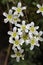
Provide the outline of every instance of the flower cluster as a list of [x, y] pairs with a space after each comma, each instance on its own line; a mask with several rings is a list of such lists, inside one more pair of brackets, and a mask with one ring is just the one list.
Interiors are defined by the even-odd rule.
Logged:
[[[38, 42], [41, 41], [43, 41], [43, 38], [41, 37], [43, 33], [42, 31], [39, 31], [38, 33], [39, 26], [35, 26], [34, 22], [32, 22], [28, 24], [27, 23], [25, 20], [21, 21], [20, 18], [21, 15], [23, 18], [24, 15], [22, 11], [23, 10], [27, 9], [26, 8], [26, 6], [22, 7], [21, 6], [21, 2], [19, 2], [17, 6], [18, 7], [12, 7], [12, 9], [10, 9], [8, 14], [4, 12], [3, 14], [6, 18], [4, 20], [5, 23], [9, 22], [13, 24], [14, 24], [13, 30], [12, 31], [8, 31], [9, 36], [10, 35], [9, 39], [9, 43], [13, 44], [12, 50], [14, 50], [14, 54], [11, 55], [12, 58], [16, 58], [16, 59], [18, 63], [21, 57], [23, 61], [24, 59], [24, 53], [23, 55], [24, 49], [22, 49], [22, 45], [24, 44], [29, 45], [30, 43], [31, 47], [30, 45], [30, 50], [34, 50], [33, 49], [35, 45], [39, 47], [40, 46]], [[41, 12], [42, 8], [38, 8], [40, 9], [37, 11], [38, 14], [39, 10], [40, 10]], [[38, 7], [40, 6], [38, 5], [37, 5]], [[12, 11], [15, 10], [14, 12]], [[20, 22], [20, 23], [19, 24], [19, 22]]]

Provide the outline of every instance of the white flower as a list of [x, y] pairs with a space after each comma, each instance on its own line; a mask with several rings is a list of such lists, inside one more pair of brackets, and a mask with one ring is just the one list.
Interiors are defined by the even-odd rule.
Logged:
[[38, 31], [38, 34], [36, 36], [39, 41], [43, 41], [43, 38], [41, 37], [43, 33], [41, 30], [39, 33]]
[[27, 25], [26, 26], [25, 21], [22, 21], [22, 24], [18, 24], [15, 26], [19, 27], [22, 32], [23, 32], [23, 31], [27, 33], [28, 32]]
[[13, 46], [19, 48], [17, 49], [21, 49], [21, 47], [20, 47], [24, 42], [24, 40], [22, 39], [17, 39], [13, 40], [11, 36], [9, 39], [9, 43], [13, 44]]
[[37, 13], [40, 13], [41, 11], [43, 17], [43, 3], [42, 6], [39, 4], [37, 4], [37, 6], [39, 9], [38, 8]]
[[31, 51], [34, 47], [34, 45], [35, 45], [39, 47], [38, 41], [37, 37], [30, 37], [29, 42], [31, 46], [30, 49]]
[[4, 21], [6, 24], [9, 20], [10, 23], [12, 23], [12, 17], [13, 19], [12, 10], [10, 8], [8, 15], [5, 11], [3, 14], [6, 18], [5, 17]]
[[15, 10], [14, 14], [19, 14], [20, 17], [20, 15], [23, 16], [23, 14], [22, 10], [24, 10], [26, 9], [26, 7], [21, 7], [21, 2], [19, 2], [17, 6], [18, 7], [12, 7], [13, 10]]
[[20, 22], [19, 16], [17, 15], [13, 15], [13, 19], [12, 24], [15, 24], [16, 26], [17, 22]]
[[9, 37], [15, 38], [17, 38], [15, 39], [19, 38], [19, 32], [17, 32], [17, 28], [15, 27], [14, 26], [13, 31], [8, 31], [8, 34], [12, 36]]
[[23, 61], [24, 59], [24, 55], [22, 53], [25, 51], [22, 49], [21, 48], [18, 52], [17, 49], [13, 49], [15, 54], [12, 54], [11, 56], [12, 58], [16, 58], [16, 61], [19, 62], [20, 60], [21, 57]]
[[31, 22], [28, 28], [29, 29], [29, 33], [34, 34], [38, 34], [37, 29], [38, 31], [39, 26], [34, 26], [34, 22]]
[[29, 38], [28, 33], [27, 35], [24, 31], [20, 37], [20, 38], [24, 40], [24, 41], [27, 46], [29, 42]]

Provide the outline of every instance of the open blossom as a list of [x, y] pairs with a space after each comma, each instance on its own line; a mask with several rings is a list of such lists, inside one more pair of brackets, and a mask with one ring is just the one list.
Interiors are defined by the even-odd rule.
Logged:
[[42, 6], [39, 4], [37, 4], [37, 6], [39, 9], [38, 8], [37, 13], [40, 13], [41, 11], [43, 17], [43, 3]]
[[27, 25], [26, 26], [25, 21], [22, 21], [22, 24], [18, 24], [15, 26], [19, 27], [22, 32], [23, 32], [23, 31], [27, 33], [28, 32]]
[[9, 20], [10, 23], [12, 23], [12, 19], [13, 17], [11, 8], [8, 13], [8, 15], [5, 11], [3, 14], [6, 18], [5, 17], [4, 21], [6, 24]]
[[24, 7], [21, 7], [21, 2], [19, 2], [17, 6], [18, 7], [12, 7], [13, 10], [15, 10], [14, 14], [19, 14], [20, 17], [20, 15], [23, 16], [23, 14], [22, 10], [25, 10], [26, 9], [25, 5]]
[[8, 34], [11, 35], [10, 37], [18, 39], [20, 34], [19, 35], [20, 31], [17, 32], [17, 28], [15, 27], [14, 26], [13, 31], [8, 31]]
[[24, 55], [23, 54], [24, 50], [22, 49], [19, 50], [19, 51], [15, 48], [13, 49], [15, 54], [12, 54], [11, 56], [12, 58], [16, 58], [16, 61], [19, 62], [20, 60], [21, 57], [23, 61], [24, 59]]
[[12, 24], [15, 24], [15, 26], [18, 22], [22, 21], [20, 20], [18, 15], [14, 15], [13, 13], [13, 17]]
[[21, 49], [21, 47], [20, 47], [24, 42], [24, 40], [22, 39], [16, 38], [18, 39], [13, 40], [11, 36], [9, 39], [9, 43], [13, 44], [13, 46], [19, 48], [17, 49]]
[[21, 39], [23, 39], [25, 44], [28, 45], [29, 41], [29, 38], [28, 33], [27, 35], [24, 31], [21, 36], [20, 35]]
[[12, 14], [13, 11], [10, 9], [8, 15], [5, 11], [3, 14], [6, 18], [4, 20], [5, 23], [9, 22], [13, 24], [17, 24], [17, 22], [20, 22], [19, 16], [17, 15]]
[[28, 28], [29, 29], [29, 33], [34, 34], [38, 34], [37, 29], [38, 31], [39, 26], [34, 26], [34, 22], [31, 22]]
[[42, 31], [38, 32], [38, 34], [36, 36], [39, 41], [43, 41], [43, 38], [41, 37], [43, 33], [43, 31]]
[[30, 45], [31, 45], [30, 50], [33, 50], [34, 46], [35, 45], [39, 47], [39, 45], [37, 37], [33, 36], [34, 37], [30, 37], [29, 41]]

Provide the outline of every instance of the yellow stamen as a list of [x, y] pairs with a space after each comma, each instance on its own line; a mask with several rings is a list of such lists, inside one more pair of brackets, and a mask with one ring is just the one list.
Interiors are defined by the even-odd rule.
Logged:
[[14, 21], [17, 21], [18, 19], [19, 18], [14, 18]]
[[16, 55], [19, 56], [22, 54], [19, 52], [17, 52]]
[[42, 11], [43, 11], [43, 7], [40, 7], [39, 10]]
[[21, 37], [25, 40], [29, 39], [28, 38], [28, 35], [25, 34]]
[[7, 17], [9, 20], [12, 19], [12, 15], [8, 15]]
[[21, 8], [17, 8], [17, 12], [20, 13], [21, 12]]
[[35, 43], [35, 39], [33, 39], [35, 38], [31, 39], [31, 44], [34, 45]]
[[19, 40], [15, 40], [15, 44], [18, 45], [19, 44]]
[[22, 25], [22, 29], [25, 30], [26, 28], [26, 26], [24, 25]]
[[17, 33], [15, 31], [13, 34], [13, 37], [16, 37]]
[[30, 27], [30, 31], [33, 32], [35, 31], [35, 29], [32, 25], [32, 27]]

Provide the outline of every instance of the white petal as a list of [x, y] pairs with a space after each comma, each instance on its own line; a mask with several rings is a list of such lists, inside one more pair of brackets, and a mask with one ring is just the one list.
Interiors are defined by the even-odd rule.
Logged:
[[25, 21], [23, 19], [22, 24], [25, 25]]
[[37, 7], [40, 8], [42, 6], [38, 4], [37, 3]]
[[37, 10], [36, 13], [40, 13], [40, 10]]
[[19, 38], [18, 34], [15, 38], [17, 41]]
[[22, 32], [18, 32], [18, 35], [22, 35]]
[[19, 52], [22, 54], [24, 51], [24, 49], [20, 49]]
[[10, 56], [13, 58], [17, 57], [13, 54], [13, 55]]
[[17, 52], [17, 48], [15, 48], [14, 44], [12, 48], [12, 49], [14, 52], [15, 54]]
[[17, 29], [15, 26], [13, 29], [14, 33]]
[[40, 37], [43, 33], [43, 31], [40, 31], [39, 33]]
[[35, 29], [39, 29], [39, 26], [36, 26]]
[[26, 9], [26, 5], [25, 7], [22, 7], [22, 10]]
[[18, 32], [21, 32], [21, 29], [18, 29]]
[[6, 17], [7, 17], [7, 13], [5, 12], [2, 14]]
[[43, 38], [40, 37], [39, 40], [42, 41], [43, 41]]
[[32, 22], [31, 21], [30, 26], [34, 26], [34, 22]]
[[26, 28], [25, 32], [28, 33], [28, 30]]
[[10, 24], [11, 22], [12, 24], [12, 19], [9, 20], [8, 18]]
[[8, 21], [7, 17], [5, 20], [4, 18], [4, 23], [7, 23]]
[[15, 46], [13, 44], [12, 50], [15, 50]]
[[26, 27], [28, 29], [28, 31], [31, 25], [29, 24], [27, 24]]
[[24, 40], [22, 39], [20, 39], [20, 44], [21, 46], [24, 42]]
[[40, 46], [38, 43], [35, 45], [39, 47]]
[[23, 12], [20, 12], [20, 15], [23, 16], [24, 16]]
[[43, 17], [43, 13], [42, 11], [42, 15]]
[[16, 60], [18, 63], [20, 61], [20, 57], [17, 57]]
[[13, 41], [11, 36], [9, 39], [9, 43], [12, 43], [13, 45]]
[[7, 32], [9, 33], [7, 34], [12, 35], [12, 32], [10, 31]]
[[20, 24], [16, 24], [17, 27], [21, 27], [21, 25]]
[[17, 22], [14, 23], [16, 27], [17, 23]]
[[34, 46], [32, 46], [31, 45], [30, 50], [33, 50]]
[[37, 35], [38, 35], [38, 31], [35, 31], [34, 34]]
[[26, 40], [26, 44], [27, 46], [30, 42], [30, 40]]
[[22, 14], [18, 14], [18, 17], [22, 16], [20, 15]]
[[20, 7], [21, 7], [21, 2], [19, 2], [17, 6]]
[[22, 35], [21, 29], [18, 29], [18, 35]]
[[19, 44], [17, 47], [20, 51], [21, 48]]
[[16, 7], [12, 7], [13, 10], [16, 10]]
[[9, 13], [10, 14], [12, 14], [12, 10], [10, 8]]
[[29, 34], [30, 40], [33, 36], [31, 32], [30, 31]]
[[[15, 11], [14, 14], [15, 15], [16, 15], [19, 13]], [[19, 16], [20, 15], [18, 15], [18, 16]]]

